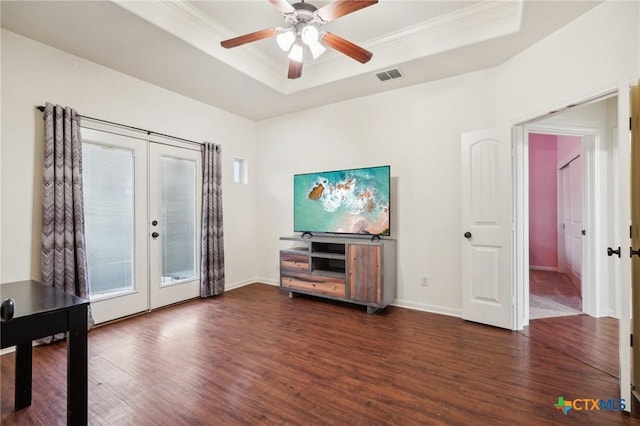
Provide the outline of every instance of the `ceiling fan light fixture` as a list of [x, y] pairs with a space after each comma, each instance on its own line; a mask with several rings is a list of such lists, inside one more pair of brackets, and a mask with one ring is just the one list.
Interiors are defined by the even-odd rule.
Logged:
[[304, 51], [302, 43], [298, 42], [292, 46], [288, 56], [289, 59], [293, 61], [299, 62], [303, 62]]
[[[278, 47], [288, 54], [289, 62], [288, 79], [296, 79], [301, 77], [304, 58], [311, 56], [315, 59], [324, 53], [327, 48], [331, 48], [363, 64], [370, 60], [373, 53], [335, 34], [328, 32], [319, 33], [322, 26], [341, 17], [378, 3], [378, 0], [338, 0], [328, 1], [319, 8], [302, 0], [267, 0], [280, 11], [284, 19], [284, 26], [264, 29], [229, 39], [220, 41], [221, 48], [229, 49], [275, 36]], [[310, 54], [306, 53], [307, 47]]]
[[296, 39], [295, 33], [291, 30], [286, 30], [281, 32], [277, 35], [276, 40], [278, 45], [283, 51], [287, 52], [290, 50]]

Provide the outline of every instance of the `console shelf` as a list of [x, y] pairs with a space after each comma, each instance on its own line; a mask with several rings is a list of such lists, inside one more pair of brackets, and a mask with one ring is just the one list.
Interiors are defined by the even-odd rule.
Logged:
[[280, 238], [286, 241], [293, 241], [294, 247], [280, 250], [280, 287], [287, 290], [291, 298], [297, 293], [324, 297], [368, 306], [366, 311], [371, 314], [384, 308], [396, 298], [396, 241], [391, 239], [370, 240], [365, 238], [331, 237], [317, 237], [303, 238], [298, 235]]

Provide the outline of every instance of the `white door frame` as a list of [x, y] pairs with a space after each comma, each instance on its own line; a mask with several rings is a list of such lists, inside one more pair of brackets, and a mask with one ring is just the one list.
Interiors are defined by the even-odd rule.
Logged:
[[[595, 170], [599, 170], [601, 158], [596, 158], [595, 151], [600, 148], [601, 138], [596, 128], [543, 124], [529, 124], [524, 126], [524, 146], [522, 151], [523, 157], [520, 170], [524, 184], [521, 189], [524, 193], [522, 199], [525, 204], [522, 220], [517, 222], [517, 226], [523, 226], [522, 232], [527, 242], [526, 246], [522, 247], [528, 266], [529, 216], [528, 190], [529, 186], [528, 141], [531, 133], [582, 137], [582, 146], [580, 154], [582, 159], [582, 226], [587, 232], [583, 239], [582, 250], [582, 263], [581, 290], [583, 302], [583, 311], [591, 316], [598, 317], [606, 314], [606, 300], [602, 297], [601, 280], [594, 280], [601, 268], [607, 268], [601, 263], [606, 260], [597, 255], [595, 250], [597, 237], [601, 234], [597, 224], [604, 225], [599, 216], [603, 214], [596, 207], [601, 199], [606, 199], [606, 184], [600, 185], [596, 182]], [[529, 291], [528, 267], [518, 275], [523, 278], [522, 289], [526, 311], [519, 314], [523, 325], [528, 325]]]
[[[528, 148], [529, 133], [540, 133], [579, 136], [583, 138], [582, 156], [583, 166], [583, 224], [587, 232], [583, 246], [583, 311], [595, 317], [607, 315], [606, 301], [600, 284], [607, 279], [607, 253], [596, 248], [606, 246], [604, 240], [607, 221], [611, 219], [606, 209], [596, 207], [606, 205], [607, 187], [605, 182], [608, 152], [602, 141], [597, 129], [573, 126], [564, 126], [549, 124], [536, 124], [535, 122], [553, 115], [549, 112], [514, 125], [512, 129], [512, 141], [514, 153], [514, 204], [516, 236], [514, 244], [514, 293], [516, 297], [516, 329], [520, 330], [529, 324], [529, 260], [528, 256], [529, 242], [529, 210], [528, 189], [529, 185]], [[606, 99], [618, 94], [618, 90], [612, 90], [600, 95], [589, 98], [574, 105], [586, 104]]]

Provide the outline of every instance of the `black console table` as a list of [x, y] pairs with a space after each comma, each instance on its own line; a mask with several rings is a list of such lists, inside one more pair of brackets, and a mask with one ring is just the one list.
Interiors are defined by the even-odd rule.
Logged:
[[37, 281], [29, 280], [0, 285], [0, 296], [3, 300], [11, 297], [15, 302], [15, 312], [12, 320], [1, 323], [0, 336], [1, 348], [16, 346], [15, 397], [15, 411], [31, 405], [32, 381], [32, 341], [58, 333], [67, 332], [67, 425], [87, 425], [88, 382], [87, 359], [87, 313], [89, 302], [83, 299], [43, 285]]

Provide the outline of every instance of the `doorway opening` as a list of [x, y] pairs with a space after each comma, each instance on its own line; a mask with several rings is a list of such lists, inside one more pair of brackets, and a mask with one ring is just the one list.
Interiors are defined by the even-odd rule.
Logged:
[[[518, 127], [522, 133], [516, 133], [518, 155], [515, 167], [518, 178], [517, 200], [518, 220], [521, 225], [517, 227], [517, 254], [518, 260], [516, 294], [520, 293], [517, 323], [520, 328], [528, 325], [530, 319], [536, 319], [536, 313], [532, 316], [530, 266], [542, 266], [530, 262], [538, 262], [531, 250], [531, 243], [535, 243], [537, 237], [531, 229], [537, 219], [539, 203], [533, 204], [531, 200], [530, 164], [530, 148], [534, 148], [536, 135], [542, 135], [556, 142], [556, 157], [551, 166], [556, 169], [557, 208], [557, 243], [550, 243], [557, 248], [557, 262], [555, 266], [576, 289], [573, 297], [580, 296], [582, 313], [595, 317], [611, 316], [616, 318], [616, 297], [615, 280], [607, 263], [607, 255], [601, 249], [615, 233], [616, 212], [602, 207], [615, 205], [613, 198], [616, 192], [610, 189], [615, 187], [615, 159], [614, 150], [618, 125], [616, 92], [575, 106], [558, 113], [552, 113]], [[568, 201], [559, 201], [563, 192], [567, 192]], [[571, 190], [579, 188], [581, 192], [571, 195]], [[573, 300], [572, 305], [578, 310], [577, 301]]]
[[584, 180], [582, 162], [582, 137], [569, 134], [541, 133], [530, 132], [528, 136], [529, 186], [529, 320], [582, 314], [582, 270], [583, 258], [582, 241], [584, 236], [582, 194]]
[[[619, 133], [624, 110], [621, 106], [625, 100], [617, 91], [522, 124], [515, 128], [516, 214], [516, 294], [518, 298], [517, 327], [521, 332], [530, 336], [620, 378], [621, 390], [627, 382], [627, 371], [620, 357], [624, 340], [618, 336], [628, 336], [628, 325], [618, 320], [619, 315], [625, 315], [620, 303], [623, 292], [616, 285], [617, 266], [607, 255], [607, 245], [618, 245], [620, 222], [620, 195], [621, 191]], [[536, 199], [536, 183], [530, 174], [537, 166], [535, 148], [537, 134], [556, 141], [555, 154], [547, 153], [547, 163], [554, 163], [549, 169], [555, 169], [557, 241], [547, 235], [546, 242], [552, 247], [557, 247], [555, 270], [545, 270], [539, 253], [535, 252], [537, 215], [541, 214], [540, 201]], [[582, 315], [537, 319], [530, 305], [535, 294], [535, 276], [538, 272], [566, 274], [565, 286], [578, 284]], [[568, 329], [587, 325], [583, 330], [591, 330], [588, 339], [604, 339], [603, 351], [593, 358], [586, 348], [574, 345], [570, 347], [563, 343], [563, 336], [553, 332], [559, 327]], [[554, 258], [552, 253], [546, 260]], [[566, 137], [578, 138], [572, 141]]]
[[[571, 322], [590, 320], [596, 321], [589, 328], [597, 337], [602, 334], [601, 323], [613, 321], [617, 330], [617, 344], [604, 345], [612, 350], [605, 357], [618, 360], [617, 374], [620, 381], [620, 398], [631, 402], [631, 350], [629, 337], [631, 333], [631, 264], [628, 256], [615, 256], [616, 248], [628, 244], [630, 217], [630, 179], [631, 163], [629, 153], [630, 84], [622, 80], [617, 88], [574, 103], [560, 110], [521, 121], [512, 128], [514, 191], [514, 207], [515, 214], [513, 294], [516, 302], [515, 315], [515, 328], [523, 333], [530, 333], [541, 325], [544, 329], [540, 334], [548, 334], [552, 321], [561, 322], [563, 330]], [[532, 322], [529, 328], [529, 257], [528, 134], [540, 124], [565, 125], [579, 129], [596, 129], [593, 140], [586, 144], [583, 139], [583, 164], [588, 155], [593, 157], [593, 169], [588, 175], [593, 181], [593, 193], [582, 194], [588, 196], [593, 195], [593, 200], [587, 203], [590, 218], [586, 225], [586, 247], [588, 258], [583, 256], [582, 273], [583, 311], [588, 314], [564, 318], [553, 318]], [[581, 351], [579, 347], [567, 348], [567, 355], [574, 357]], [[554, 345], [563, 339], [557, 335]]]

